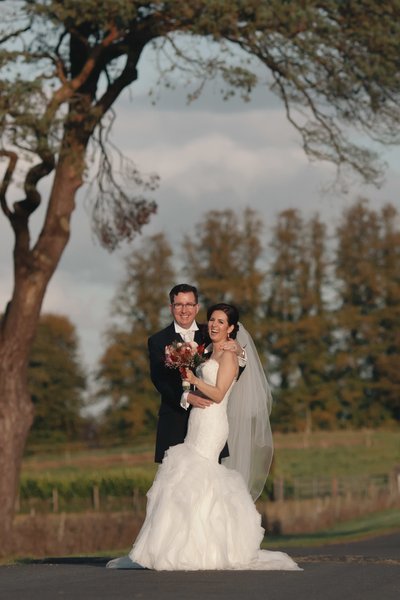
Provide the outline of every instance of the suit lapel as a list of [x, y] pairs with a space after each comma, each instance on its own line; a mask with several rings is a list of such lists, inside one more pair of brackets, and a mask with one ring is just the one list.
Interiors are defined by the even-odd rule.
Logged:
[[209, 340], [207, 325], [203, 324], [198, 324], [199, 329], [195, 333], [195, 341], [199, 344], [204, 344], [204, 342], [207, 346], [210, 342], [210, 338]]
[[181, 338], [180, 334], [175, 331], [174, 323], [172, 322], [164, 331], [164, 335], [165, 345], [168, 345], [175, 341], [182, 341], [182, 336]]

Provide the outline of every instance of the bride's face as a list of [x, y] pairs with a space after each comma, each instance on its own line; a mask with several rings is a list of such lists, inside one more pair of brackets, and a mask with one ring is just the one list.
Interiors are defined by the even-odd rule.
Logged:
[[229, 325], [227, 315], [222, 310], [217, 310], [212, 313], [210, 318], [208, 322], [208, 332], [211, 339], [213, 343], [223, 342], [228, 338], [228, 334], [234, 329], [233, 325]]

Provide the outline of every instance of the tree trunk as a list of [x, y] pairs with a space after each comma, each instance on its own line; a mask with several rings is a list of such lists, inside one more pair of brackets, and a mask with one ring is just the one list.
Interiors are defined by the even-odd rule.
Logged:
[[[27, 374], [30, 352], [36, 331], [41, 308], [46, 289], [69, 239], [69, 228], [70, 220], [75, 204], [75, 194], [82, 181], [79, 166], [83, 164], [83, 147], [80, 151], [74, 154], [74, 158], [60, 160], [56, 172], [43, 228], [36, 245], [31, 250], [28, 244], [20, 240], [16, 230], [16, 243], [14, 253], [14, 272], [15, 278], [13, 294], [0, 325], [0, 554], [6, 554], [6, 540], [10, 537], [22, 458], [26, 439], [33, 420], [33, 407], [28, 388]], [[22, 233], [26, 238], [27, 229]]]
[[15, 501], [18, 490], [20, 467], [26, 439], [33, 420], [33, 406], [28, 392], [25, 368], [25, 374], [21, 373], [19, 369], [15, 368], [15, 363], [10, 364], [10, 357], [6, 355], [8, 350], [1, 348], [0, 353], [0, 480], [0, 556], [7, 554], [7, 541], [10, 540]]

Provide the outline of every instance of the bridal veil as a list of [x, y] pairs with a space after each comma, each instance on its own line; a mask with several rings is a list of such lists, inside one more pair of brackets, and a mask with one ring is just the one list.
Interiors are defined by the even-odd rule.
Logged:
[[228, 407], [229, 435], [228, 439], [229, 457], [222, 460], [224, 465], [241, 473], [248, 487], [250, 493], [254, 501], [259, 497], [264, 487], [269, 471], [273, 455], [273, 446], [272, 435], [269, 418], [272, 406], [272, 397], [269, 385], [256, 348], [251, 336], [240, 322], [237, 337], [238, 343], [246, 350], [247, 358], [246, 367], [234, 386], [230, 396]]

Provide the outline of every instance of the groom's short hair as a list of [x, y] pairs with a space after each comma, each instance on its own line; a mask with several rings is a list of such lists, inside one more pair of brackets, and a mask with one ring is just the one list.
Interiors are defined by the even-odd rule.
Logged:
[[198, 291], [196, 287], [188, 284], [178, 284], [173, 287], [169, 293], [170, 304], [171, 303], [172, 305], [174, 301], [174, 297], [180, 293], [193, 293], [195, 297], [196, 303], [198, 303]]

